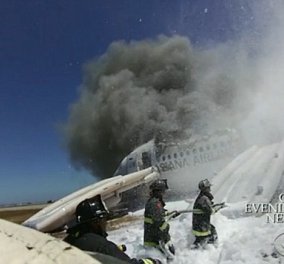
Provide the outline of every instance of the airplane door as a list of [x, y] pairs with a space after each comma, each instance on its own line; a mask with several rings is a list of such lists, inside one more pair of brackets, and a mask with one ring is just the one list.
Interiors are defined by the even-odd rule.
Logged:
[[151, 153], [149, 152], [143, 152], [142, 155], [142, 168], [145, 169], [152, 166], [151, 157]]

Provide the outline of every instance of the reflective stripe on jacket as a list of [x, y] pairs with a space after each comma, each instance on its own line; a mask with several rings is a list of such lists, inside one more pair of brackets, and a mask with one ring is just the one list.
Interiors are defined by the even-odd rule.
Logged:
[[159, 241], [167, 242], [170, 240], [169, 229], [169, 225], [165, 220], [166, 211], [164, 208], [164, 202], [158, 199], [159, 198], [151, 197], [147, 202], [145, 206], [144, 219], [144, 245], [151, 246], [155, 246], [159, 245]]

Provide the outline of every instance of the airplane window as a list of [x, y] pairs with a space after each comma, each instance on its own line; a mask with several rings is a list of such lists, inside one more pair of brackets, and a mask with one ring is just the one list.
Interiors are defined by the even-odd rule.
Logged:
[[176, 159], [177, 158], [177, 154], [175, 152], [174, 154], [174, 158]]
[[164, 156], [162, 156], [162, 160], [165, 161], [166, 157]]
[[168, 159], [171, 159], [171, 155], [168, 155]]
[[184, 153], [182, 152], [180, 152], [180, 157], [183, 157]]

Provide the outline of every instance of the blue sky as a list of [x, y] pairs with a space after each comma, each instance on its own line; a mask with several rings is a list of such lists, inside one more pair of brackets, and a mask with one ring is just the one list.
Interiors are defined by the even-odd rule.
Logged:
[[85, 171], [76, 171], [69, 162], [68, 154], [61, 146], [62, 138], [57, 128], [58, 124], [67, 120], [69, 106], [79, 98], [79, 87], [82, 77], [82, 64], [104, 53], [111, 42], [118, 40], [141, 40], [147, 38], [154, 38], [161, 34], [170, 35], [177, 34], [189, 37], [195, 46], [204, 46], [236, 38], [254, 22], [250, 17], [250, 8], [244, 4], [248, 1], [234, 1], [222, 0], [218, 1], [206, 0], [179, 1], [163, 0], [142, 1], [138, 0], [85, 0], [81, 1], [71, 0], [3, 0], [0, 4], [0, 86], [1, 90], [0, 103], [0, 204], [18, 202], [35, 202], [58, 198], [96, 180]]

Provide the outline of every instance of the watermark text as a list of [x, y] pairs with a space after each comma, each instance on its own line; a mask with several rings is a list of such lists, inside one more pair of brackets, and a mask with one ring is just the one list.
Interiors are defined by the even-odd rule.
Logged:
[[245, 207], [245, 213], [248, 214], [266, 214], [266, 222], [269, 223], [284, 223], [284, 193], [282, 193], [278, 196], [279, 202], [274, 204], [268, 203], [247, 203]]

